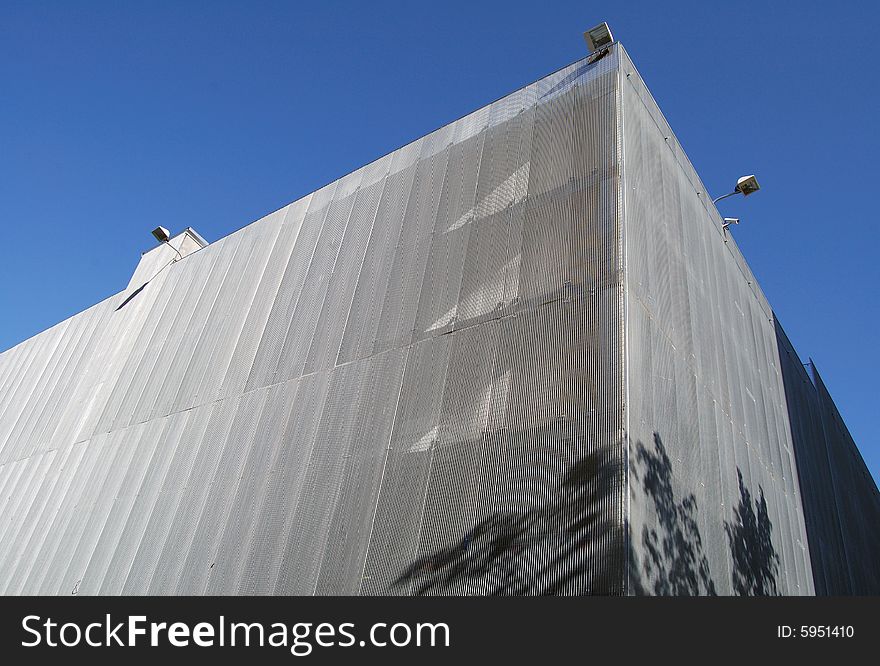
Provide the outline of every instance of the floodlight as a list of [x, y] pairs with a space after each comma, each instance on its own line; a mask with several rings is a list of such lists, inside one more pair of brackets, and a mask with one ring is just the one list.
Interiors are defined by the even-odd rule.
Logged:
[[738, 178], [734, 191], [721, 196], [713, 200], [714, 204], [728, 197], [738, 194], [743, 194], [743, 196], [747, 196], [759, 190], [760, 188], [755, 175], [749, 175]]
[[604, 22], [584, 32], [584, 38], [588, 47], [589, 52], [591, 53], [614, 42], [608, 23]]
[[173, 250], [177, 256], [172, 262], [176, 261], [183, 258], [179, 250], [169, 243], [170, 236], [169, 232], [166, 228], [159, 226], [151, 232], [155, 239], [161, 243], [165, 244]]
[[735, 190], [746, 196], [760, 189], [759, 185], [754, 174], [748, 176], [744, 176], [738, 179]]
[[162, 243], [168, 242], [170, 237], [169, 232], [165, 227], [159, 226], [151, 232], [154, 237], [158, 241]]

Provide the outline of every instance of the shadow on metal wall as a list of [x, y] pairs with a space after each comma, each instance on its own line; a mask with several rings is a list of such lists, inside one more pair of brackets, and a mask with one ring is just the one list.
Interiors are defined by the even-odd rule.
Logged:
[[642, 442], [636, 442], [632, 471], [632, 483], [640, 483], [646, 496], [653, 504], [657, 520], [656, 527], [643, 526], [641, 544], [644, 555], [641, 569], [631, 567], [631, 582], [634, 593], [667, 596], [716, 595], [716, 589], [703, 548], [703, 542], [697, 521], [698, 503], [693, 493], [678, 498], [674, 492], [672, 465], [660, 436], [655, 431], [652, 448], [646, 448]]
[[[649, 594], [667, 596], [717, 595], [716, 585], [710, 569], [697, 519], [699, 508], [695, 494], [677, 495], [673, 487], [673, 468], [660, 434], [654, 433], [653, 446], [649, 449], [641, 442], [636, 443], [632, 474], [634, 483], [638, 483], [653, 505], [657, 520], [654, 527], [644, 526], [641, 537], [642, 565], [638, 566], [631, 553], [630, 566], [632, 592], [641, 595]], [[738, 595], [778, 595], [777, 580], [780, 558], [772, 543], [772, 525], [763, 491], [759, 486], [759, 495], [756, 499], [744, 482], [741, 470], [737, 468], [739, 483], [739, 500], [733, 511], [732, 519], [722, 521], [728, 539], [732, 591]]]
[[778, 574], [780, 558], [772, 543], [772, 524], [769, 518], [766, 500], [762, 489], [759, 485], [759, 496], [755, 499], [744, 483], [741, 469], [737, 468], [740, 499], [734, 510], [734, 520], [730, 522], [725, 521], [724, 527], [727, 534], [732, 562], [732, 583], [734, 592], [738, 595], [748, 595], [761, 596], [778, 594], [776, 578]]
[[[494, 512], [478, 522], [456, 543], [418, 559], [408, 566], [392, 584], [392, 589], [411, 583], [414, 594], [423, 595], [456, 593], [464, 584], [487, 595], [622, 594], [622, 541], [610, 518], [619, 502], [620, 465], [613, 462], [615, 456], [609, 451], [597, 450], [581, 457], [572, 464], [558, 480], [546, 503], [527, 510]], [[536, 470], [532, 476], [538, 476], [551, 470]]]
[[[410, 584], [415, 595], [456, 594], [464, 585], [488, 595], [539, 595], [572, 594], [614, 595], [623, 593], [622, 547], [615, 537], [610, 508], [618, 505], [619, 467], [612, 452], [606, 449], [589, 453], [568, 466], [546, 503], [524, 511], [496, 511], [476, 523], [458, 542], [414, 560], [393, 582], [392, 590]], [[630, 563], [630, 593], [670, 596], [717, 594], [697, 521], [698, 506], [694, 495], [677, 496], [673, 488], [671, 462], [659, 434], [655, 434], [652, 448], [636, 443], [633, 476], [654, 506], [658, 520], [654, 527], [644, 527], [640, 543], [645, 556], [641, 568]], [[772, 526], [762, 488], [756, 499], [746, 485], [738, 468], [740, 497], [730, 521], [723, 521], [730, 551], [733, 592], [740, 595], [776, 595], [779, 557], [772, 543]]]

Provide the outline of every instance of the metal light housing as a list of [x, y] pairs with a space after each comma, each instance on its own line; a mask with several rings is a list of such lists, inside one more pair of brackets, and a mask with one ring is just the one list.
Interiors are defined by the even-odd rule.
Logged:
[[155, 239], [161, 243], [167, 242], [170, 237], [169, 232], [165, 227], [159, 226], [151, 232]]
[[614, 42], [609, 26], [606, 22], [602, 23], [584, 32], [584, 36], [589, 52], [592, 53]]
[[756, 179], [755, 175], [747, 175], [749, 176], [744, 176], [738, 179], [735, 189], [736, 192], [741, 193], [746, 196], [759, 190], [760, 187]]

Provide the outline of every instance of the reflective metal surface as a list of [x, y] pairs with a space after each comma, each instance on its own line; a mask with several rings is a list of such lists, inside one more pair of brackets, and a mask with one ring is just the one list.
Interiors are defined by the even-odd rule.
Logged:
[[[812, 583], [818, 541], [806, 531], [828, 527], [802, 506], [800, 483], [814, 438], [797, 435], [787, 372], [781, 367], [775, 318], [690, 165], [622, 48], [618, 44], [596, 62], [580, 61], [395, 151], [179, 261], [164, 244], [145, 254], [127, 289], [0, 355], [0, 591], [6, 594], [806, 594], [843, 589], [835, 582]], [[874, 533], [840, 537], [853, 547], [852, 569], [877, 542]], [[866, 490], [859, 488], [839, 511], [862, 510]], [[872, 583], [849, 574], [850, 592]], [[834, 562], [819, 555], [831, 581]]]

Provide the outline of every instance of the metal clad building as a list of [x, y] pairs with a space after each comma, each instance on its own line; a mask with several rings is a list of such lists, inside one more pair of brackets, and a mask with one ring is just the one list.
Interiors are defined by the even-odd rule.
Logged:
[[11, 594], [798, 594], [877, 591], [878, 532], [853, 514], [879, 510], [877, 491], [820, 380], [793, 388], [803, 370], [690, 164], [622, 47], [615, 44], [603, 58], [579, 61], [385, 156], [209, 246], [190, 229], [144, 254], [126, 290], [0, 354], [0, 592]]
[[810, 594], [814, 591], [796, 468], [777, 349], [773, 313], [691, 165], [625, 54], [621, 60], [621, 86], [624, 114], [623, 157], [626, 247], [628, 385], [630, 470], [631, 582], [633, 589], [658, 594]]
[[880, 494], [813, 363], [802, 364], [781, 327], [776, 327], [786, 395], [788, 400], [792, 436], [795, 442], [798, 471], [803, 488], [803, 508], [812, 560], [816, 594], [880, 594], [880, 569], [878, 565], [880, 549]]

